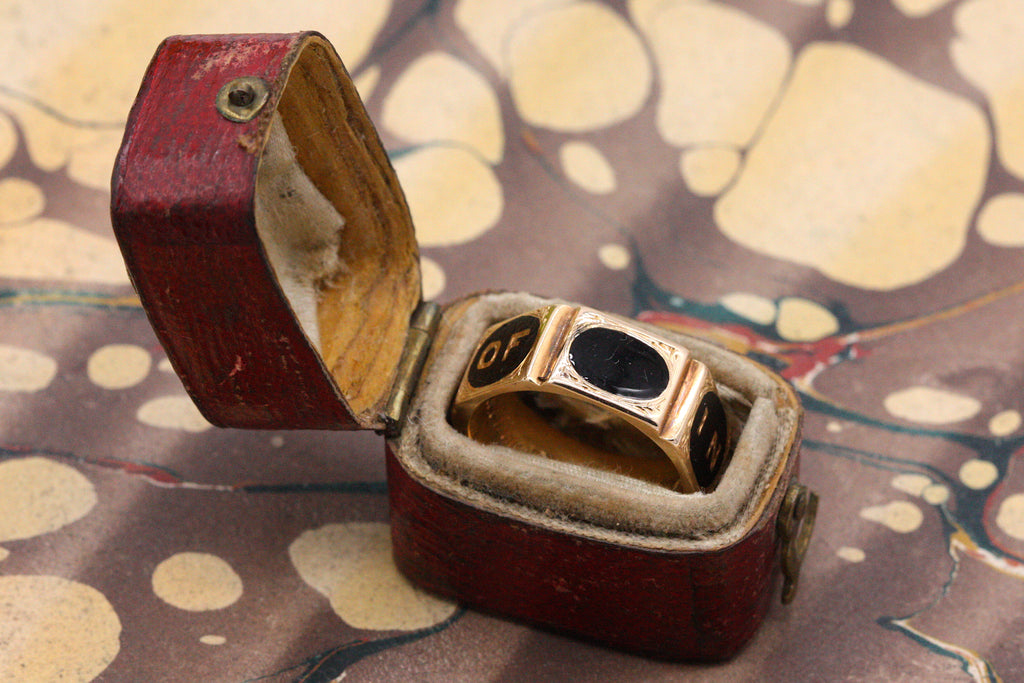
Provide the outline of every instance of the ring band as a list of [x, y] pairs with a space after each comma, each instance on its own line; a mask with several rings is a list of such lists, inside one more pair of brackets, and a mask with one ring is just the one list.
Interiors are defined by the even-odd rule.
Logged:
[[[474, 439], [487, 443], [500, 443], [563, 460], [584, 461], [623, 473], [636, 468], [641, 479], [658, 480], [650, 458], [653, 452], [662, 465], [667, 455], [674, 487], [684, 493], [713, 491], [727, 466], [729, 455], [727, 417], [707, 366], [693, 359], [688, 349], [641, 328], [627, 320], [584, 307], [552, 305], [499, 322], [486, 330], [464, 373], [449, 414], [453, 426]], [[544, 412], [568, 413], [574, 439], [567, 442], [535, 415]], [[633, 435], [632, 440], [619, 437], [628, 432]], [[524, 404], [532, 404], [533, 410], [523, 411]]]

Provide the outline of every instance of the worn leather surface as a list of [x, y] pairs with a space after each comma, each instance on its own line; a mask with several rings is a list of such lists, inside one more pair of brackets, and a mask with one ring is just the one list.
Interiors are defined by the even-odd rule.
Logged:
[[[1024, 147], [1019, 39], [1024, 17], [1016, 0], [679, 0], [619, 2], [323, 2], [257, 7], [228, 0], [214, 8], [177, 4], [11, 4], [0, 30], [0, 303], [0, 680], [330, 681], [485, 680], [1014, 680], [1024, 675], [1021, 609], [1024, 599], [1024, 469], [1021, 464]], [[405, 188], [422, 247], [426, 293], [445, 302], [485, 288], [526, 290], [627, 314], [716, 340], [766, 362], [794, 383], [807, 407], [800, 478], [822, 495], [817, 529], [793, 605], [774, 604], [762, 629], [734, 661], [714, 667], [668, 664], [614, 652], [459, 608], [413, 592], [390, 567], [382, 440], [373, 434], [210, 429], [192, 410], [132, 292], [111, 235], [107, 206], [110, 167], [141, 75], [159, 40], [172, 33], [287, 31], [318, 28], [335, 44], [360, 87]]]

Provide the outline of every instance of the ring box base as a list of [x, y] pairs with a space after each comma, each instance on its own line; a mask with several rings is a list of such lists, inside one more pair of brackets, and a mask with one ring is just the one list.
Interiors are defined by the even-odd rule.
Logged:
[[801, 410], [787, 384], [760, 366], [704, 342], [671, 334], [711, 369], [739, 436], [729, 468], [713, 494], [683, 494], [624, 476], [477, 443], [455, 431], [445, 419], [448, 404], [482, 330], [491, 323], [553, 302], [522, 294], [489, 294], [456, 303], [446, 312], [400, 437], [388, 440], [387, 459], [394, 556], [402, 572], [427, 589], [491, 612], [660, 658], [714, 660], [730, 657], [752, 636], [768, 608], [776, 576], [777, 520], [786, 488], [794, 473]]

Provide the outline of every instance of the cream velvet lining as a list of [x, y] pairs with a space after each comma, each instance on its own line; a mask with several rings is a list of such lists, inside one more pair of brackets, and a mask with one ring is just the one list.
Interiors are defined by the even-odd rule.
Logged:
[[340, 256], [342, 232], [344, 221], [333, 205], [319, 192], [297, 162], [294, 150], [279, 113], [274, 112], [271, 128], [259, 167], [255, 200], [256, 225], [264, 250], [282, 290], [304, 334], [315, 349], [321, 351], [321, 338], [318, 317], [318, 307], [323, 283], [334, 279], [347, 270]]
[[691, 350], [694, 357], [708, 365], [717, 382], [731, 419], [735, 446], [732, 461], [717, 489], [709, 494], [682, 494], [628, 477], [495, 446], [484, 446], [459, 433], [447, 422], [447, 411], [465, 366], [482, 333], [492, 323], [554, 302], [525, 294], [486, 294], [458, 312], [457, 320], [446, 320], [451, 333], [434, 347], [395, 451], [409, 473], [435, 491], [480, 508], [556, 531], [654, 549], [675, 550], [706, 550], [728, 546], [741, 538], [755, 521], [777, 484], [799, 427], [800, 409], [791, 396], [772, 375], [753, 362], [702, 341], [655, 328], [657, 333], [674, 339]]

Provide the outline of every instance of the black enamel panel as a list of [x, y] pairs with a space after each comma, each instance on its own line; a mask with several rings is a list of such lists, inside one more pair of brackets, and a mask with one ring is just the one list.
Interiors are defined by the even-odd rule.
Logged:
[[569, 353], [569, 361], [580, 376], [595, 387], [619, 396], [636, 399], [651, 399], [660, 396], [668, 386], [669, 370], [667, 363], [658, 351], [642, 341], [621, 331], [599, 327], [594, 327], [583, 331], [571, 342]]
[[467, 378], [470, 385], [477, 388], [489, 385], [505, 377], [518, 368], [535, 344], [541, 322], [536, 316], [519, 316], [508, 321], [495, 330], [481, 343], [470, 364]]
[[724, 408], [717, 394], [709, 392], [702, 398], [695, 415], [690, 434], [689, 446], [691, 462], [699, 486], [703, 489], [712, 486], [727, 462], [727, 423]]

